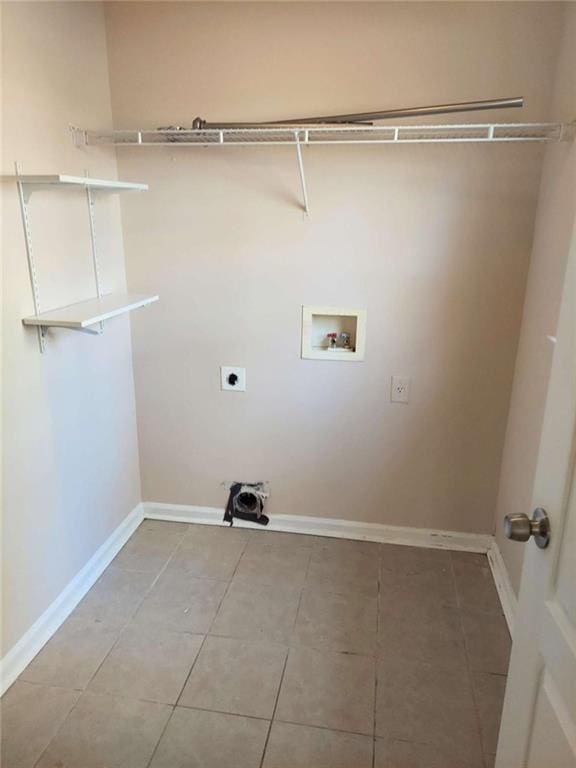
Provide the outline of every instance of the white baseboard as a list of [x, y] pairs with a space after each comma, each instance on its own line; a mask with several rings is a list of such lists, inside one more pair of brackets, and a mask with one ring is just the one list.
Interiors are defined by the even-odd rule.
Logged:
[[506, 566], [496, 540], [493, 538], [492, 543], [487, 553], [488, 558], [494, 580], [511, 637], [513, 638], [514, 623], [518, 608], [518, 602], [517, 597], [512, 586]]
[[4, 693], [57, 630], [96, 581], [143, 520], [143, 507], [140, 503], [122, 522], [96, 552], [88, 562], [66, 587], [48, 608], [0, 662], [0, 696]]
[[[336, 519], [305, 516], [275, 514], [267, 527], [240, 520], [235, 520], [234, 525], [239, 527], [341, 538], [454, 550], [487, 553], [491, 547], [493, 537], [487, 534], [476, 534], [428, 529], [421, 529]], [[210, 525], [227, 525], [222, 521], [224, 510], [220, 508], [173, 504], [154, 502], [143, 502], [144, 518], [149, 519]]]

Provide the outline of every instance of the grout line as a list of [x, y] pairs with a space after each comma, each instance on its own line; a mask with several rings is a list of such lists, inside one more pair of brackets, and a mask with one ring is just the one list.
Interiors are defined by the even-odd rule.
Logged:
[[289, 646], [292, 647], [295, 639], [295, 631], [300, 613], [302, 600], [304, 595], [312, 557], [312, 551], [310, 551], [306, 567], [305, 575], [303, 581], [298, 599], [298, 602], [293, 623], [290, 634], [289, 641]]
[[185, 678], [180, 688], [180, 690], [176, 698], [175, 705], [173, 706], [180, 706], [180, 700], [186, 686], [205, 644], [205, 643], [208, 636], [207, 632], [204, 636], [197, 653]]
[[273, 709], [269, 724], [268, 730], [265, 741], [259, 766], [262, 768], [264, 761], [268, 745], [272, 727], [274, 722], [280, 695], [290, 652], [290, 649], [287, 649], [286, 655], [279, 684]]
[[274, 720], [283, 683], [289, 656], [292, 650], [292, 643], [297, 622], [303, 597], [311, 562], [314, 547], [311, 547], [308, 553], [305, 575], [299, 594], [297, 607], [294, 616], [292, 627], [289, 638], [289, 642], [276, 697], [264, 746], [260, 763], [260, 768], [262, 768], [264, 761]]
[[[33, 680], [20, 679], [20, 675], [19, 677], [15, 682], [23, 683], [27, 685], [31, 685], [44, 688], [53, 688], [64, 691], [73, 692], [83, 693], [85, 689], [77, 687], [67, 687], [51, 683], [46, 683], [41, 681]], [[7, 691], [3, 694], [2, 701], [3, 701], [5, 694], [6, 696]]]
[[42, 759], [49, 749], [52, 744], [58, 736], [74, 710], [75, 710], [83, 694], [83, 690], [78, 697], [78, 698], [65, 717], [54, 735], [49, 741], [45, 748], [42, 751], [37, 760], [33, 763], [33, 768], [36, 768], [40, 763]]
[[380, 550], [378, 558], [377, 598], [376, 623], [376, 642], [374, 663], [375, 667], [374, 704], [372, 751], [372, 768], [375, 768], [376, 754], [376, 744], [377, 726], [376, 722], [377, 712], [379, 652], [380, 648], [379, 642], [380, 638], [381, 614], [382, 560], [383, 554]]
[[289, 720], [275, 718], [273, 722], [299, 726], [343, 734], [361, 736], [374, 742], [374, 737], [368, 733], [364, 732], [349, 730], [345, 730], [341, 728], [332, 727]]
[[169, 723], [176, 708], [175, 705], [171, 705], [171, 711], [165, 722], [164, 726], [161, 731], [150, 757], [146, 764], [145, 768], [149, 768], [155, 756], [158, 749], [160, 743], [167, 729]]
[[375, 768], [375, 763], [376, 755], [375, 757], [376, 747], [376, 717], [377, 703], [378, 681], [378, 660], [374, 659], [375, 680], [374, 685], [374, 703], [373, 724], [372, 747], [372, 768]]
[[[88, 681], [84, 689], [87, 690], [89, 686], [107, 659], [116, 648], [126, 629], [138, 612], [144, 601], [148, 596], [160, 578], [167, 568], [179, 547], [185, 532], [176, 544], [160, 570], [140, 599], [133, 611], [122, 626], [118, 636], [106, 655]], [[137, 528], [132, 537], [138, 530]], [[131, 536], [126, 545], [132, 538]]]
[[303, 595], [312, 557], [313, 547], [311, 547], [308, 554], [304, 579], [299, 591], [298, 601], [289, 637], [289, 641], [286, 653], [286, 657], [284, 663], [273, 710], [264, 746], [260, 763], [260, 768], [262, 768], [276, 712], [287, 665], [289, 656], [293, 647], [292, 644], [299, 614]]
[[[184, 690], [206, 642], [207, 638], [225, 597], [228, 593], [231, 581], [235, 574], [239, 563], [245, 551], [248, 539], [243, 544], [242, 551], [234, 569], [232, 576], [227, 582], [227, 586], [219, 602], [212, 619], [188, 673], [182, 685], [175, 704], [157, 741], [149, 761], [145, 768], [149, 768], [156, 754], [160, 744], [175, 711], [178, 706]], [[187, 530], [175, 550], [172, 557], [181, 546], [183, 540], [189, 532]]]
[[216, 709], [212, 709], [205, 707], [201, 707], [196, 705], [192, 706], [184, 704], [174, 705], [175, 709], [190, 711], [196, 711], [207, 712], [222, 715], [233, 717], [238, 717], [255, 720], [268, 723], [270, 722], [270, 718], [266, 717], [222, 710]]
[[483, 732], [480, 714], [472, 672], [468, 650], [462, 615], [462, 606], [457, 581], [453, 558], [451, 553], [450, 560], [451, 573], [456, 595], [456, 601], [461, 632], [466, 662], [467, 675], [471, 693], [474, 710], [476, 718], [476, 725], [479, 738], [481, 755], [483, 764], [486, 766], [486, 757], [484, 749]]
[[375, 660], [379, 658], [378, 654], [365, 651], [355, 651], [343, 650], [340, 648], [334, 648], [326, 647], [326, 645], [316, 644], [313, 642], [302, 643], [294, 642], [288, 643], [289, 647], [295, 650], [308, 650], [320, 653], [329, 654], [336, 654], [349, 657], [354, 657]]
[[[88, 690], [90, 684], [102, 666], [116, 647], [126, 628], [137, 612], [145, 599], [154, 586], [172, 558], [180, 543], [180, 539], [166, 562], [143, 595], [134, 610], [122, 625], [118, 636], [96, 669], [82, 689], [67, 689], [70, 690], [80, 690], [80, 694], [77, 700], [64, 719], [62, 723], [41, 754], [34, 766], [38, 765], [44, 755], [55, 741], [83, 697]], [[145, 521], [142, 521], [138, 527], [132, 534], [122, 549], [129, 543]], [[96, 582], [97, 583], [111, 567], [114, 569], [113, 560], [107, 567]], [[93, 585], [86, 595], [88, 595], [95, 585]], [[135, 571], [124, 571], [133, 573]]]
[[242, 551], [238, 559], [233, 572], [221, 597], [215, 610], [213, 618], [204, 634], [204, 638], [196, 656], [180, 690], [180, 692], [176, 700], [176, 706], [179, 706], [181, 697], [199, 657], [200, 657], [201, 652], [215, 622], [221, 606], [229, 591], [231, 583], [237, 571], [240, 562], [245, 552], [248, 540], [242, 544], [243, 546]]

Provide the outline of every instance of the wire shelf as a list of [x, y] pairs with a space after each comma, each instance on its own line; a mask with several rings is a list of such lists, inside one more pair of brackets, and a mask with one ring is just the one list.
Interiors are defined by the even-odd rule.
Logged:
[[76, 145], [80, 147], [88, 145], [114, 145], [118, 147], [205, 147], [290, 146], [295, 147], [302, 194], [302, 209], [306, 214], [310, 212], [302, 149], [313, 145], [458, 144], [490, 144], [520, 142], [555, 142], [574, 139], [576, 124], [550, 123], [493, 123], [484, 124], [388, 125], [384, 126], [362, 125], [306, 125], [194, 129], [173, 128], [102, 131], [86, 130], [71, 126]]
[[522, 123], [506, 124], [491, 124], [364, 126], [297, 126], [208, 129], [140, 129], [105, 131], [93, 131], [71, 127], [78, 145], [155, 146], [178, 145], [191, 147], [268, 145], [279, 146], [283, 145], [374, 144], [535, 142], [551, 142], [573, 138], [574, 126], [560, 123]]

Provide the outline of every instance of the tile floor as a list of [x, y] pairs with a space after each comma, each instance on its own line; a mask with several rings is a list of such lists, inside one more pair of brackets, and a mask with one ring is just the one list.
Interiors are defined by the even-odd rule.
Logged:
[[2, 699], [2, 768], [327, 768], [492, 768], [511, 643], [485, 556], [278, 533], [145, 521], [62, 627]]

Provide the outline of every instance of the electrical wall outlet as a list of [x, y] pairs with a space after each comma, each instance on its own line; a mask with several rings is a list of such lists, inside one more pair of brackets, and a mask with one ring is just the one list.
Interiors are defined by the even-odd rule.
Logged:
[[221, 366], [220, 370], [221, 374], [221, 389], [228, 391], [237, 391], [242, 392], [246, 391], [246, 369], [244, 368], [231, 366]]
[[408, 377], [393, 376], [391, 382], [391, 394], [390, 398], [391, 402], [400, 403], [408, 403], [410, 398], [411, 379]]

